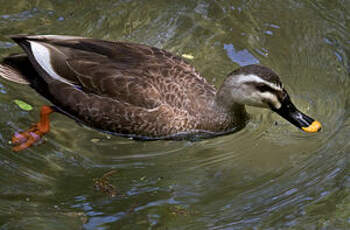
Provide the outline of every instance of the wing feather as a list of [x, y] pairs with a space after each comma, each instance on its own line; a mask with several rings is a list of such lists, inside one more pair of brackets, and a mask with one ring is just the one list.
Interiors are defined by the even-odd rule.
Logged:
[[60, 36], [30, 36], [19, 45], [30, 46], [33, 58], [45, 72], [44, 80], [49, 81], [53, 80], [72, 85], [88, 93], [92, 93], [104, 97], [114, 98], [133, 105], [151, 109], [163, 104], [168, 104], [175, 107], [190, 111], [203, 104], [207, 103], [207, 98], [213, 98], [215, 94], [215, 88], [197, 73], [193, 67], [180, 58], [166, 51], [156, 48], [138, 44], [122, 42], [113, 42], [91, 39]]

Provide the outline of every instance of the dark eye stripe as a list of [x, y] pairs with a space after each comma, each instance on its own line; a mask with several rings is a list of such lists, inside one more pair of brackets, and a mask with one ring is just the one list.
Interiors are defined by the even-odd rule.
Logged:
[[261, 92], [265, 92], [268, 91], [273, 92], [277, 91], [268, 86], [264, 84], [260, 84], [255, 86], [257, 90], [259, 90]]
[[262, 92], [271, 92], [271, 93], [276, 95], [280, 98], [283, 98], [283, 94], [284, 94], [283, 90], [277, 90], [271, 87], [270, 86], [263, 83], [253, 82], [247, 82], [246, 84], [252, 85], [254, 87], [259, 91]]

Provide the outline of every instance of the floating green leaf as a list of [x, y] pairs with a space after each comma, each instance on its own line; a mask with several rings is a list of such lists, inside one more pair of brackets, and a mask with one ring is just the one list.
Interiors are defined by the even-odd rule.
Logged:
[[34, 108], [32, 106], [21, 100], [17, 99], [13, 101], [15, 102], [14, 103], [19, 106], [22, 110], [26, 111], [30, 111]]
[[193, 58], [194, 60], [194, 56], [190, 54], [182, 54], [182, 57], [188, 59], [192, 60]]

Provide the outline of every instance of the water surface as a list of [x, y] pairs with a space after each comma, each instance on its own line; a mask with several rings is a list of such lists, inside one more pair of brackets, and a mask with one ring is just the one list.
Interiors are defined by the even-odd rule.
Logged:
[[[12, 34], [63, 34], [87, 36], [96, 38], [137, 42], [166, 49], [176, 54], [191, 54], [195, 58], [189, 61], [212, 83], [219, 87], [227, 74], [241, 65], [259, 63], [270, 67], [279, 73], [284, 84], [298, 108], [323, 123], [322, 133], [305, 134], [268, 110], [247, 108], [252, 117], [246, 128], [234, 134], [197, 142], [181, 141], [165, 141], [143, 142], [107, 135], [77, 124], [61, 114], [53, 114], [52, 130], [43, 144], [19, 153], [13, 153], [8, 141], [15, 130], [26, 128], [37, 119], [40, 106], [49, 103], [30, 88], [0, 80], [0, 203], [0, 229], [252, 229], [350, 229], [350, 178], [349, 174], [350, 130], [349, 108], [350, 3], [346, 1], [279, 1], [275, 0], [245, 1], [139, 1], [135, 0], [111, 1], [54, 1], [0, 0], [0, 57], [21, 50], [5, 35]], [[116, 170], [107, 180], [115, 189], [114, 197], [96, 189], [96, 180], [111, 170]], [[20, 99], [32, 105], [35, 110], [28, 112], [24, 111], [14, 104], [14, 99]]]

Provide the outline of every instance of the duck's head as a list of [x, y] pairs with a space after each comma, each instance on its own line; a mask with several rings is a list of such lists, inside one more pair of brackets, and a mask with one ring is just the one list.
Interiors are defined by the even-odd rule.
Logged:
[[[321, 128], [321, 124], [317, 121], [301, 112], [294, 106], [287, 92], [284, 88], [277, 74], [269, 68], [259, 65], [249, 65], [240, 68], [234, 71], [228, 76], [218, 94], [225, 94], [225, 99], [221, 98], [220, 100], [226, 100], [225, 104], [236, 103], [243, 105], [247, 105], [268, 108], [275, 112], [297, 127], [306, 132], [318, 132]], [[226, 97], [228, 93], [230, 97]]]

